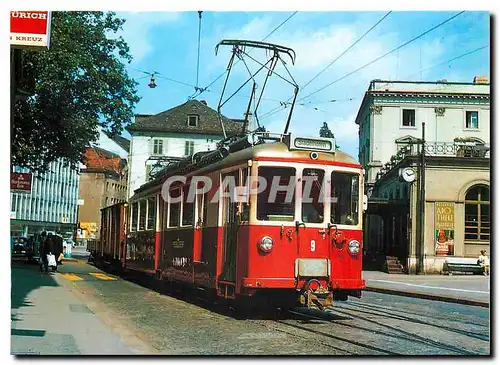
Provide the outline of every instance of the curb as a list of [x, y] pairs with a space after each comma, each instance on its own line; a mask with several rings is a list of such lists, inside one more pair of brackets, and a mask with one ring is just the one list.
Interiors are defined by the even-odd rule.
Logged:
[[425, 299], [430, 300], [448, 302], [476, 306], [489, 308], [490, 304], [487, 302], [469, 299], [460, 298], [456, 298], [444, 296], [435, 295], [413, 292], [407, 292], [398, 290], [381, 288], [373, 287], [366, 287], [362, 290], [368, 291], [402, 296], [409, 297], [413, 297], [421, 299]]
[[79, 259], [71, 258], [63, 258], [62, 261], [73, 262], [77, 262], [81, 261]]

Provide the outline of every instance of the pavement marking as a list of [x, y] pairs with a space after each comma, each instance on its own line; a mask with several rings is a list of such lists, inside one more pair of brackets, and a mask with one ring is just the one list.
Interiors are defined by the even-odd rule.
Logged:
[[117, 280], [116, 278], [108, 276], [104, 274], [100, 273], [88, 273], [92, 276], [102, 280]]
[[62, 276], [69, 280], [74, 281], [82, 280], [84, 279], [74, 274], [68, 273], [61, 273]]
[[370, 279], [366, 281], [369, 281], [380, 282], [397, 284], [410, 286], [417, 287], [427, 288], [432, 289], [448, 290], [455, 291], [468, 292], [477, 293], [488, 294], [491, 292], [487, 291], [481, 291], [462, 289], [452, 288], [440, 287], [423, 285], [404, 283], [403, 283], [395, 281], [377, 280]]

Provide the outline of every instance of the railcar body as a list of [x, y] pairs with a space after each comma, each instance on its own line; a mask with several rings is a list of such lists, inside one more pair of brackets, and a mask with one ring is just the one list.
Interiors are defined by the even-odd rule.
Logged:
[[128, 203], [119, 203], [108, 207], [101, 209], [101, 215], [100, 240], [92, 240], [89, 244], [88, 249], [94, 262], [100, 266], [110, 266], [114, 269], [122, 268], [125, 264], [127, 223]]
[[[214, 158], [214, 163], [178, 165], [135, 191], [128, 208], [126, 267], [155, 275], [159, 278], [193, 285], [228, 299], [244, 301], [251, 298], [271, 299], [276, 305], [290, 307], [299, 304], [322, 309], [332, 304], [333, 300], [346, 300], [349, 295], [360, 296], [364, 283], [361, 277], [362, 263], [362, 246], [363, 170], [355, 160], [341, 151], [333, 151], [334, 140], [293, 138], [289, 135], [277, 138], [270, 143], [251, 144], [241, 140], [225, 149], [198, 156], [199, 160]], [[257, 193], [261, 183], [267, 187]], [[190, 201], [190, 187], [195, 190]], [[207, 179], [212, 183], [209, 189], [206, 184]], [[175, 176], [179, 180], [171, 184]]]

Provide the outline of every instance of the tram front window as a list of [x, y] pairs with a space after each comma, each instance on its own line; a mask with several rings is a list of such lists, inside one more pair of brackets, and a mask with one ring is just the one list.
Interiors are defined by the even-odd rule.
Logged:
[[359, 175], [350, 173], [338, 172], [333, 172], [331, 180], [331, 223], [335, 224], [352, 225], [357, 225], [359, 216], [358, 212], [359, 202]]
[[266, 187], [264, 191], [260, 192], [257, 196], [257, 219], [263, 221], [294, 221], [295, 199], [295, 168], [288, 168], [265, 166], [267, 167], [259, 167], [258, 172], [260, 178], [264, 178], [266, 182]]
[[323, 199], [319, 199], [322, 193], [323, 195], [322, 188], [324, 177], [324, 171], [317, 169], [303, 169], [302, 188], [302, 221], [305, 223], [323, 223], [324, 209]]

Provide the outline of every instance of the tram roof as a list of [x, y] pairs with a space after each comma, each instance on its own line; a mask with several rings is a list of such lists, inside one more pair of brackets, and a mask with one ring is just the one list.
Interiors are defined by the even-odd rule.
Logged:
[[143, 185], [136, 190], [134, 196], [146, 191], [155, 190], [170, 176], [183, 175], [187, 177], [195, 175], [200, 175], [232, 166], [241, 165], [249, 160], [258, 161], [262, 158], [284, 162], [288, 160], [291, 162], [304, 163], [309, 160], [312, 163], [321, 165], [323, 163], [328, 165], [338, 163], [344, 165], [351, 165], [355, 167], [361, 168], [360, 164], [351, 156], [339, 150], [332, 152], [322, 152], [318, 151], [318, 158], [315, 160], [311, 159], [311, 151], [305, 150], [290, 150], [285, 142], [273, 142], [271, 143], [265, 143], [246, 148], [242, 150], [231, 153], [226, 157], [211, 164], [185, 172], [180, 172], [177, 170], [168, 170], [162, 173], [155, 179]]

